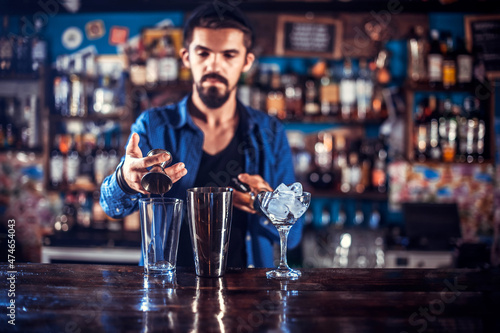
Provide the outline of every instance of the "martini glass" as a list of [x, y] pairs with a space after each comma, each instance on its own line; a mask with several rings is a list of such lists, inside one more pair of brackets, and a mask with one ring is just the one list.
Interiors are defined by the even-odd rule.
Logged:
[[287, 263], [287, 241], [289, 232], [291, 228], [295, 223], [304, 213], [310, 205], [311, 197], [311, 193], [305, 192], [299, 196], [295, 196], [295, 201], [291, 210], [288, 204], [282, 204], [283, 210], [278, 212], [275, 208], [280, 206], [280, 204], [276, 205], [272, 204], [271, 201], [278, 200], [273, 192], [262, 192], [257, 195], [257, 199], [261, 210], [270, 220], [277, 229], [280, 237], [280, 264], [276, 269], [266, 272], [266, 276], [269, 278], [284, 279], [296, 279], [301, 276], [301, 272], [290, 268]]

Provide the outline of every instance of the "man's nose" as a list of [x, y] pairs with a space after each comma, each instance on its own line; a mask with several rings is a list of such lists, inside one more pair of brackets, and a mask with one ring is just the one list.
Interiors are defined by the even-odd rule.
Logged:
[[216, 73], [219, 72], [220, 66], [219, 61], [220, 63], [220, 55], [214, 54], [212, 54], [208, 57], [207, 62], [207, 71]]

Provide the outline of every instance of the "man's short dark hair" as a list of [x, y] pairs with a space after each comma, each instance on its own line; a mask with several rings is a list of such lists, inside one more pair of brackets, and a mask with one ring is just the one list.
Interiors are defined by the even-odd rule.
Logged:
[[184, 25], [183, 40], [184, 38], [184, 47], [188, 48], [192, 40], [193, 31], [195, 27], [214, 29], [234, 28], [244, 32], [244, 44], [248, 52], [252, 51], [254, 44], [254, 30], [247, 17], [236, 7], [225, 4], [220, 4], [223, 2], [211, 2], [196, 8]]

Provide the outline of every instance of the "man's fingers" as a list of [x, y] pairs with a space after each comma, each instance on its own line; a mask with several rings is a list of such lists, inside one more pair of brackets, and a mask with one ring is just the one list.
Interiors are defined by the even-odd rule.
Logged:
[[141, 167], [146, 168], [157, 164], [161, 164], [164, 162], [170, 161], [172, 158], [170, 154], [166, 153], [161, 153], [163, 154], [159, 154], [151, 156], [146, 157], [142, 160], [142, 164]]
[[187, 169], [185, 168], [185, 164], [181, 162], [179, 162], [172, 166], [165, 169], [165, 171], [167, 174], [171, 179], [173, 183], [177, 182], [178, 180], [187, 174]]
[[138, 146], [140, 139], [139, 135], [137, 133], [133, 133], [130, 139], [126, 148], [126, 155], [130, 155], [130, 156], [138, 158], [142, 158], [142, 152]]

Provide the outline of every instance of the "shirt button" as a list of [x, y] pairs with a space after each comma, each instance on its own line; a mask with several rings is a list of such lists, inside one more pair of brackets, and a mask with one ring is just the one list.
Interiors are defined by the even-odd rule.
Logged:
[[268, 225], [269, 223], [268, 219], [267, 221], [266, 219], [263, 223], [264, 225]]
[[251, 264], [247, 266], [249, 267], [247, 268], [255, 268], [255, 266]]
[[246, 236], [246, 241], [251, 241], [251, 236], [249, 235]]
[[117, 208], [114, 210], [118, 213], [120, 213], [121, 210], [118, 208]]

